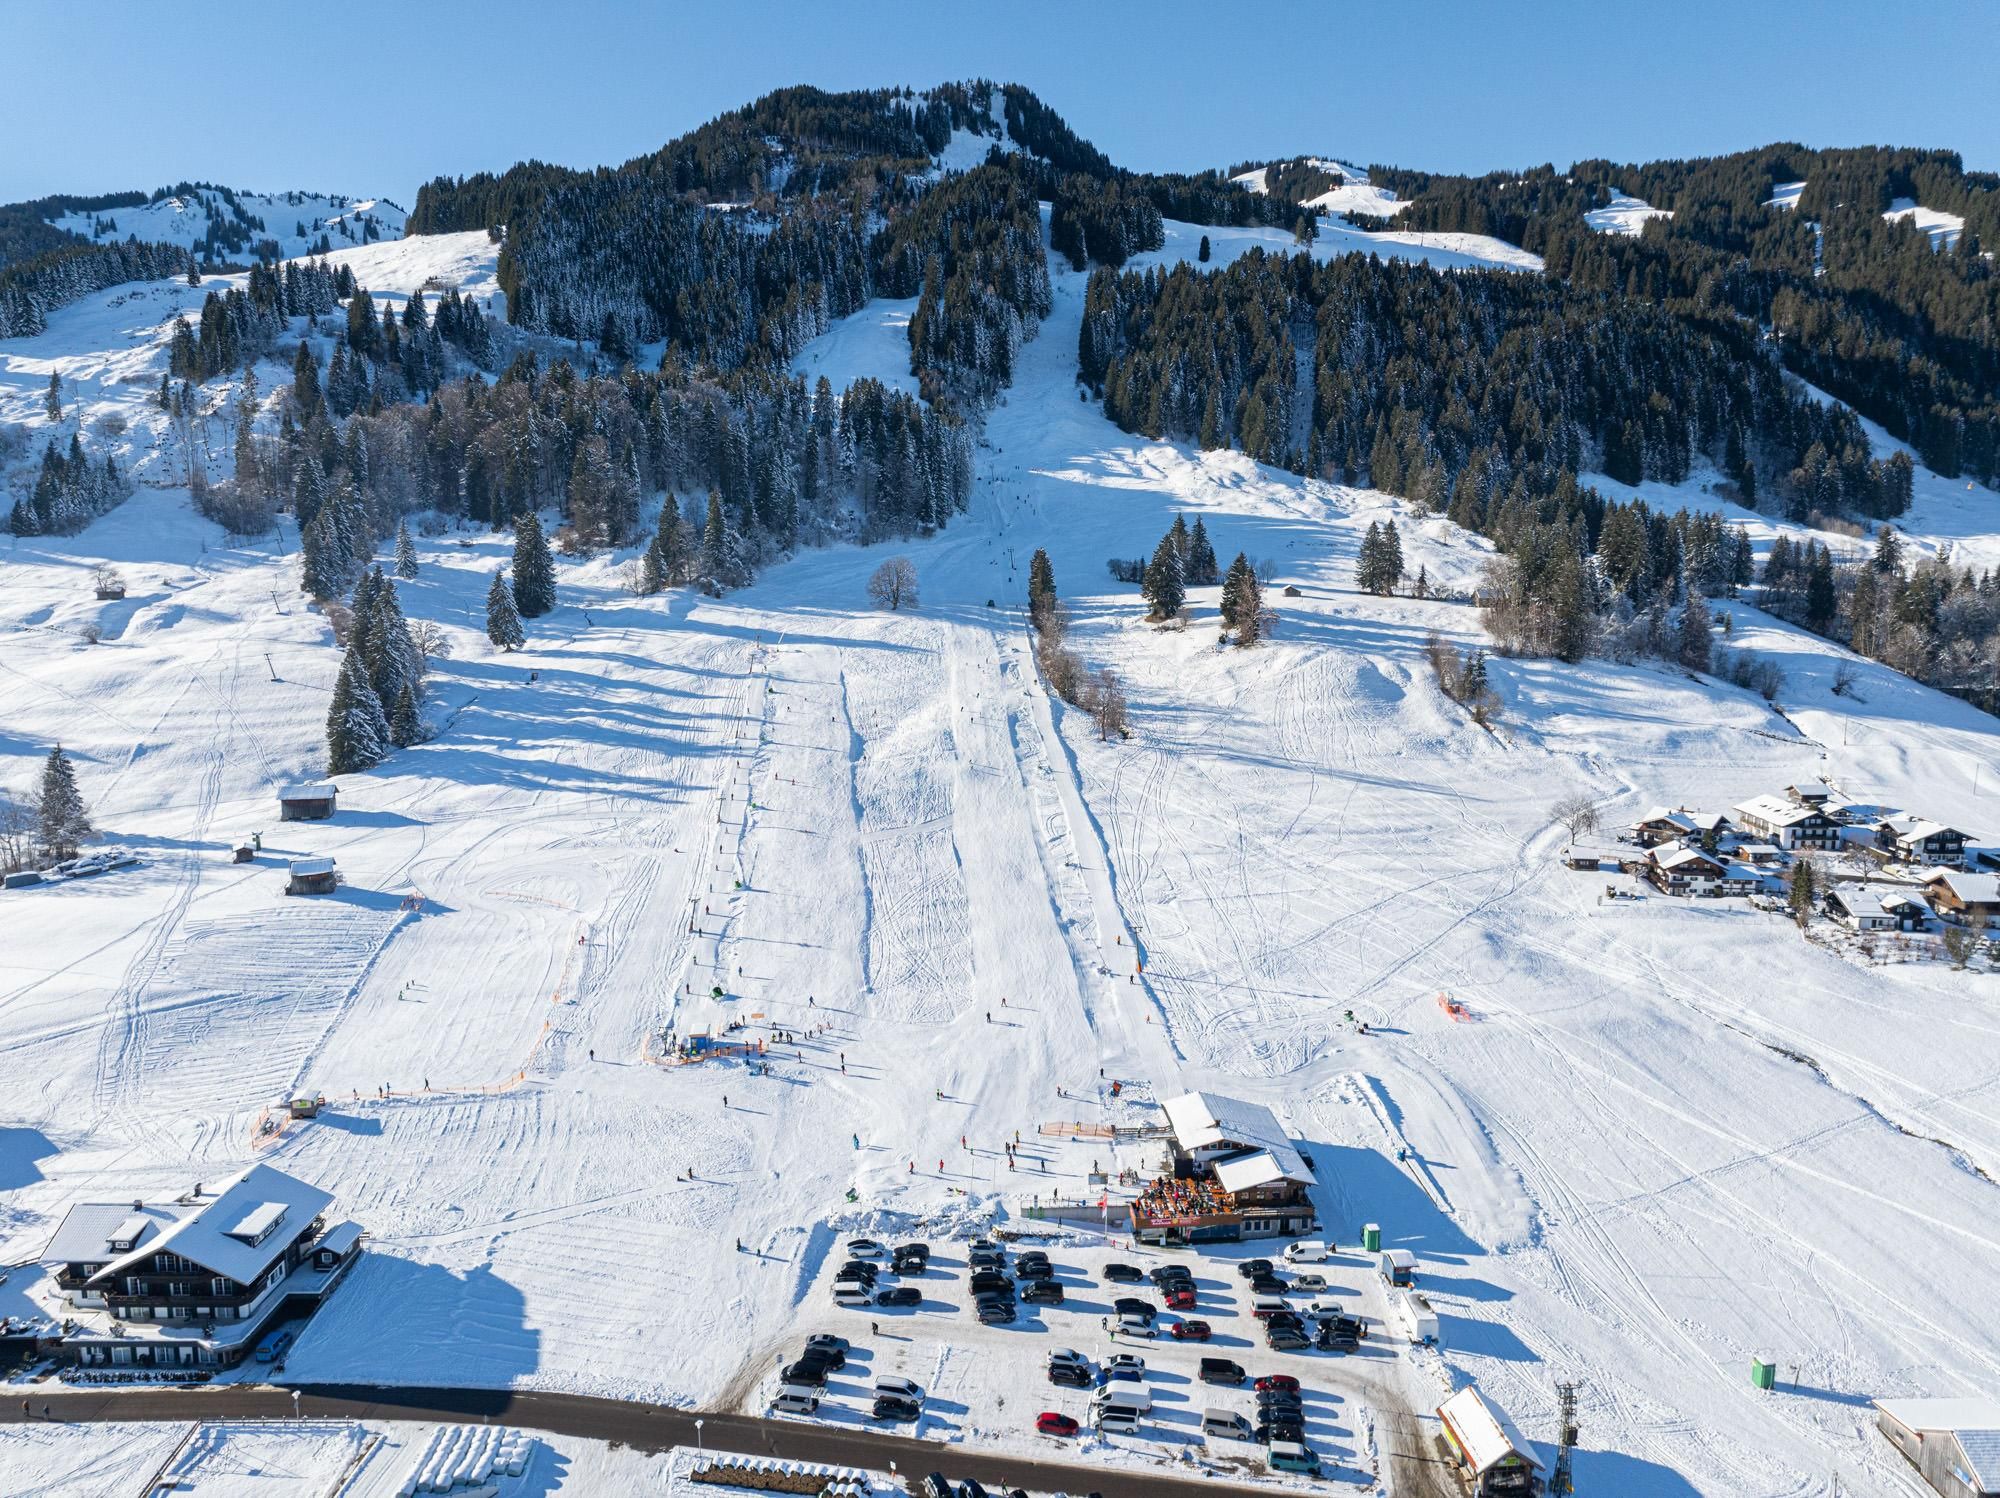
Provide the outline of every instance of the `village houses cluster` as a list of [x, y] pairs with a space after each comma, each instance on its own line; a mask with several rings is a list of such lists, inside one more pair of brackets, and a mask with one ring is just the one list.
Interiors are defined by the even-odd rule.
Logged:
[[[1941, 923], [1983, 932], [2000, 917], [2000, 848], [1980, 847], [1966, 831], [1900, 809], [1845, 800], [1823, 781], [1807, 780], [1718, 811], [1655, 807], [1628, 828], [1625, 839], [1643, 853], [1626, 849], [1616, 857], [1620, 868], [1645, 878], [1663, 892], [1684, 897], [1783, 895], [1801, 856], [1824, 855], [1821, 907], [1826, 916], [1855, 932], [1921, 932]], [[1597, 868], [1596, 855], [1580, 847], [1571, 853], [1572, 865]]]

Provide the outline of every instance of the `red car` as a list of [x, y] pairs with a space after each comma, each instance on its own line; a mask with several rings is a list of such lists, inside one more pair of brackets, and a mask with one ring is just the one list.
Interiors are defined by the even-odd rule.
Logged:
[[1196, 1304], [1196, 1295], [1192, 1289], [1175, 1289], [1166, 1293], [1165, 1302], [1167, 1308], [1175, 1310], [1192, 1310]]
[[1299, 1380], [1294, 1376], [1280, 1374], [1260, 1377], [1254, 1381], [1254, 1389], [1260, 1392], [1273, 1391], [1298, 1392], [1300, 1388]]
[[1043, 1412], [1037, 1417], [1036, 1428], [1040, 1433], [1062, 1437], [1072, 1437], [1078, 1434], [1080, 1427], [1076, 1419], [1058, 1412]]
[[1211, 1327], [1207, 1322], [1200, 1320], [1182, 1320], [1174, 1323], [1171, 1329], [1171, 1335], [1176, 1340], [1207, 1342], [1211, 1336]]

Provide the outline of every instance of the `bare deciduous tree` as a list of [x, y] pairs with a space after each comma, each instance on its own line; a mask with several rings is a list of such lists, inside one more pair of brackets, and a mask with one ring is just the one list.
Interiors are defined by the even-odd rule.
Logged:
[[1565, 827], [1573, 840], [1597, 831], [1600, 824], [1599, 807], [1589, 796], [1579, 793], [1561, 798], [1550, 808], [1550, 816]]
[[1127, 699], [1115, 674], [1109, 667], [1099, 667], [1090, 680], [1086, 696], [1086, 704], [1096, 726], [1101, 740], [1108, 740], [1115, 735], [1123, 739], [1128, 733]]
[[870, 576], [867, 587], [869, 596], [876, 606], [895, 611], [905, 607], [914, 607], [918, 601], [917, 575], [913, 564], [907, 557], [896, 557], [883, 562]]
[[424, 671], [428, 673], [434, 661], [450, 657], [451, 643], [448, 633], [438, 624], [429, 620], [416, 620], [409, 625], [410, 639], [418, 654]]

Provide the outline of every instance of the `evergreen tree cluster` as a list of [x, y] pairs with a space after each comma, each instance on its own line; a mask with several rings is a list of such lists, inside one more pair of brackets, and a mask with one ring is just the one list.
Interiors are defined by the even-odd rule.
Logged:
[[1164, 243], [1164, 226], [1161, 212], [1144, 188], [1115, 179], [1108, 182], [1074, 173], [1059, 180], [1052, 201], [1049, 235], [1051, 248], [1067, 257], [1074, 269], [1081, 272], [1091, 260], [1106, 266], [1120, 267], [1133, 254], [1160, 248]]
[[1400, 536], [1393, 519], [1385, 524], [1371, 521], [1359, 547], [1355, 584], [1365, 592], [1385, 596], [1392, 594], [1401, 583], [1405, 571]]
[[129, 282], [183, 276], [196, 264], [188, 251], [177, 246], [129, 241], [102, 245], [79, 242], [60, 244], [0, 269], [0, 338], [36, 336], [46, 329], [48, 314], [99, 290]]
[[1444, 274], [1422, 266], [1352, 256], [1321, 263], [1252, 251], [1221, 271], [1093, 272], [1079, 342], [1080, 374], [1103, 394], [1107, 414], [1129, 431], [1240, 448], [1254, 458], [1310, 474], [1368, 481], [1479, 530], [1528, 466], [1578, 469], [1593, 461], [1621, 482], [1684, 480], [1697, 453], [1744, 474], [1791, 475], [1817, 443], [1826, 453], [1867, 449], [1854, 413], [1797, 395], [1746, 325], [1727, 316], [1698, 324], [1642, 302], [1581, 291], [1554, 279], [1503, 272]]
[[88, 458], [79, 434], [73, 431], [67, 448], [60, 451], [52, 440], [45, 446], [41, 466], [31, 493], [13, 503], [7, 527], [14, 536], [74, 534], [130, 496], [132, 486], [108, 451], [99, 463]]
[[[1124, 567], [1122, 580], [1137, 580], [1156, 620], [1177, 617], [1185, 603], [1187, 588], [1214, 585], [1220, 578], [1217, 557], [1201, 516], [1190, 528], [1183, 515], [1178, 515], [1160, 539], [1151, 558], [1133, 577], [1131, 567]], [[1113, 576], [1121, 576], [1121, 563], [1112, 562]]]
[[269, 351], [283, 335], [291, 318], [324, 317], [335, 311], [338, 299], [355, 296], [357, 287], [347, 265], [331, 266], [324, 260], [286, 262], [281, 271], [262, 264], [251, 267], [246, 287], [206, 294], [196, 330], [182, 317], [176, 319], [169, 347], [169, 372], [173, 378], [198, 382], [239, 369]]
[[393, 749], [417, 743], [424, 737], [421, 709], [425, 664], [402, 613], [394, 584], [378, 566], [362, 574], [352, 597], [348, 627], [348, 642], [327, 718], [328, 774], [344, 774], [371, 768]]
[[[1632, 164], [1595, 161], [1464, 179], [1371, 167], [1372, 178], [1411, 202], [1396, 227], [1490, 233], [1543, 254], [1549, 272], [1578, 286], [1650, 301], [1698, 321], [1726, 310], [1774, 333], [1783, 364], [1911, 443], [1924, 463], [1938, 472], [1996, 482], [2000, 468], [2000, 276], [1983, 251], [2000, 242], [2000, 175], [1966, 171], [1955, 152], [1872, 147], [1822, 150], [1782, 144], [1720, 157]], [[1671, 212], [1636, 237], [1594, 233], [1581, 217], [1622, 189]], [[1942, 252], [1908, 221], [1882, 218], [1898, 199], [1963, 216], [1966, 229]], [[1778, 184], [1805, 182], [1793, 210], [1772, 203]]]

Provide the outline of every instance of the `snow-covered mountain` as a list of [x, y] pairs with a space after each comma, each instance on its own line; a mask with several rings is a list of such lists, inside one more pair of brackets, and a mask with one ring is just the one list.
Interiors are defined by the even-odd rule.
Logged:
[[407, 212], [389, 199], [298, 191], [258, 193], [204, 184], [185, 184], [140, 206], [67, 214], [53, 221], [56, 227], [100, 243], [135, 238], [143, 242], [169, 243], [192, 249], [208, 246], [213, 259], [238, 260], [254, 259], [261, 241], [275, 241], [279, 258], [293, 258], [321, 248], [343, 248], [403, 236]]

